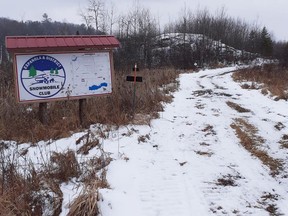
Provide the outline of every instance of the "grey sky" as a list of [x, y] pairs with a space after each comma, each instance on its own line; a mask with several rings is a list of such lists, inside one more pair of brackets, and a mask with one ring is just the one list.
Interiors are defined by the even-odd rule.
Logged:
[[[143, 0], [139, 1], [141, 5], [151, 10], [152, 14], [159, 18], [162, 25], [171, 20], [177, 19], [181, 10], [185, 6], [193, 11], [194, 11], [198, 8], [207, 8], [212, 13], [224, 6], [228, 14], [235, 18], [239, 17], [245, 19], [248, 23], [253, 23], [257, 22], [260, 26], [266, 26], [271, 32], [276, 40], [284, 40], [288, 41], [288, 30], [287, 26], [288, 16], [288, 0]], [[31, 0], [21, 1], [23, 0], [0, 0], [0, 16], [18, 20], [42, 20], [42, 14], [47, 13], [52, 20], [71, 22], [76, 24], [83, 23], [79, 15], [79, 9], [84, 8], [87, 4], [87, 0], [51, 0], [47, 1]], [[131, 9], [135, 0], [106, 0], [107, 6], [112, 2], [114, 3], [117, 13], [121, 13]]]

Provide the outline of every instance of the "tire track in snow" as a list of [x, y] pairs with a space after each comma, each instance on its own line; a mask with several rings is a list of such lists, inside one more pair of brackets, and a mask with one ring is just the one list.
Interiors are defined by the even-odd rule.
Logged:
[[[231, 192], [233, 192], [234, 188], [230, 188], [231, 190], [229, 197], [241, 197], [238, 202], [242, 203], [244, 211], [239, 210], [240, 208], [234, 210], [230, 212], [239, 214], [244, 215], [248, 214], [259, 215], [267, 214], [267, 211], [263, 211], [263, 208], [267, 207], [267, 202], [265, 207], [265, 205], [259, 205], [260, 199], [263, 194], [267, 189], [271, 193], [275, 193], [275, 188], [278, 188], [278, 193], [281, 192], [277, 184], [277, 181], [267, 174], [267, 170], [263, 170], [263, 166], [257, 166], [257, 160], [251, 160], [251, 156], [247, 152], [246, 155], [248, 163], [244, 161], [243, 163], [243, 158], [234, 158], [230, 156], [233, 154], [233, 149], [230, 150], [231, 154], [227, 156], [223, 155], [222, 162], [225, 156], [225, 160], [229, 162], [234, 160], [235, 168], [239, 170], [236, 172], [244, 176], [239, 185], [243, 193], [235, 193], [234, 196], [231, 196]], [[217, 115], [219, 119], [223, 126], [227, 122], [225, 127], [221, 129], [221, 124], [217, 124], [217, 136], [219, 140], [227, 140], [228, 130], [231, 131], [229, 119], [230, 119], [234, 116], [230, 114], [230, 118], [229, 117], [229, 110], [223, 113], [225, 109], [225, 105], [219, 110], [222, 110], [222, 115]], [[219, 88], [222, 91], [227, 90], [231, 90], [231, 88], [223, 87], [223, 83], [227, 85], [227, 82], [221, 82], [221, 86], [217, 84], [215, 84], [215, 80], [219, 79], [219, 76], [207, 76], [205, 79], [200, 85], [203, 86], [208, 86], [210, 90], [212, 86], [208, 83], [211, 82], [215, 86], [213, 90], [214, 94], [215, 93], [219, 92]], [[209, 193], [216, 194], [216, 201], [219, 197], [218, 198], [217, 194], [223, 194], [224, 191], [218, 192], [219, 187], [215, 187], [215, 184], [211, 183], [209, 184], [213, 185], [204, 189], [204, 193], [207, 195], [208, 199], [215, 195], [208, 196]], [[259, 185], [254, 186], [249, 184], [254, 179], [263, 179], [264, 175], [266, 179], [263, 182], [266, 180], [267, 184], [274, 182], [275, 187], [270, 188], [266, 186], [266, 189], [263, 183]], [[218, 209], [216, 204], [216, 211], [214, 207], [212, 211], [217, 214], [224, 214], [228, 213], [220, 204]], [[201, 102], [207, 107], [209, 103], [209, 98], [202, 97]], [[222, 152], [215, 148], [214, 151], [216, 156], [220, 156]], [[235, 136], [233, 139], [233, 134], [230, 133], [231, 138], [230, 142], [235, 144]], [[255, 168], [255, 172], [249, 173], [247, 167]], [[220, 106], [221, 98], [216, 98], [216, 104]], [[231, 145], [229, 146], [221, 144], [227, 151]], [[287, 212], [287, 207], [282, 209], [282, 213]], [[230, 95], [231, 91], [221, 95]], [[239, 97], [239, 95], [235, 93], [234, 97]], [[237, 146], [233, 146], [234, 150], [237, 150]], [[257, 171], [258, 173], [260, 169], [260, 176], [257, 176]], [[221, 197], [218, 201], [218, 203], [221, 203]], [[215, 163], [219, 162], [220, 160], [215, 160]], [[212, 198], [211, 203], [215, 204]], [[226, 196], [222, 196], [222, 201], [223, 199]], [[240, 146], [239, 150], [243, 150]], [[251, 196], [251, 192], [255, 196]], [[251, 208], [247, 208], [247, 206], [251, 206]], [[209, 80], [206, 79], [207, 77], [211, 79]], [[225, 75], [228, 73], [220, 75]], [[210, 112], [205, 112], [206, 114]], [[229, 200], [226, 201], [229, 203]], [[206, 103], [203, 101], [207, 101]], [[211, 106], [211, 110], [213, 109]]]
[[[205, 71], [198, 74], [182, 74], [180, 80], [180, 90], [174, 94], [174, 100], [171, 104], [167, 104], [164, 112], [160, 114], [161, 119], [157, 119], [152, 122], [149, 142], [137, 146], [138, 150], [137, 156], [132, 154], [127, 144], [123, 150], [127, 149], [127, 156], [133, 158], [126, 164], [133, 163], [137, 164], [133, 177], [133, 181], [138, 207], [137, 216], [156, 216], [235, 215], [269, 215], [266, 209], [270, 204], [275, 204], [280, 213], [286, 213], [288, 210], [284, 203], [287, 201], [287, 191], [273, 178], [269, 174], [269, 170], [262, 165], [260, 161], [251, 156], [241, 145], [230, 126], [232, 119], [239, 115], [225, 103], [230, 98], [240, 99], [239, 87], [230, 79], [226, 79], [231, 75], [228, 69], [211, 71]], [[279, 200], [263, 203], [264, 193], [279, 194]], [[111, 215], [122, 215], [120, 213]]]

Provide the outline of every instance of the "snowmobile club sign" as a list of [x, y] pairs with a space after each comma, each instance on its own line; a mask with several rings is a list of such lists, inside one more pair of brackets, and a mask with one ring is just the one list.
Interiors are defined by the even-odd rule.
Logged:
[[110, 62], [110, 57], [109, 52], [101, 52], [97, 53], [79, 53], [57, 54], [41, 54], [37, 55], [23, 54], [16, 55], [16, 61], [17, 67], [16, 71], [18, 88], [18, 96], [19, 102], [36, 102], [40, 100], [56, 100], [80, 98], [101, 94], [108, 94], [112, 92], [112, 86]]

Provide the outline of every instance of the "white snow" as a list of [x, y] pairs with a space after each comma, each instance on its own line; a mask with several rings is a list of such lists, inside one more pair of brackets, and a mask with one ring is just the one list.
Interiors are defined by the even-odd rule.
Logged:
[[[154, 119], [150, 126], [136, 126], [132, 125], [119, 129], [118, 134], [127, 134], [129, 129], [133, 134], [128, 137], [119, 135], [116, 140], [105, 140], [105, 150], [113, 153], [114, 159], [108, 169], [108, 181], [112, 189], [101, 190], [102, 199], [99, 203], [103, 216], [152, 216], [229, 215], [270, 215], [265, 209], [270, 205], [275, 205], [279, 214], [288, 214], [288, 193], [287, 180], [281, 176], [272, 177], [269, 173], [269, 169], [244, 149], [230, 126], [234, 118], [242, 117], [247, 119], [259, 129], [259, 135], [265, 139], [264, 148], [270, 156], [284, 160], [286, 165], [288, 157], [287, 149], [281, 149], [278, 142], [285, 131], [277, 131], [273, 126], [280, 122], [288, 127], [287, 108], [287, 102], [283, 101], [277, 102], [255, 90], [249, 90], [241, 89], [240, 84], [233, 81], [229, 72], [237, 68], [226, 68], [179, 75], [180, 89], [174, 95], [174, 100], [171, 104], [167, 104], [159, 119]], [[252, 111], [249, 113], [239, 113], [227, 106], [226, 101], [230, 100]], [[235, 186], [225, 186], [217, 184], [217, 179], [230, 176], [235, 182]], [[195, 91], [212, 90], [202, 96], [196, 96]], [[270, 194], [275, 195], [277, 199], [265, 200], [265, 195]], [[138, 142], [140, 137], [146, 137], [144, 142]], [[223, 93], [232, 95], [227, 98]], [[117, 151], [120, 144], [120, 152]]]
[[[277, 214], [288, 215], [288, 182], [287, 177], [288, 149], [281, 148], [279, 142], [284, 134], [288, 134], [287, 101], [274, 101], [271, 97], [262, 95], [260, 90], [254, 90], [242, 89], [240, 83], [235, 83], [231, 77], [235, 67], [207, 70], [196, 73], [181, 74], [179, 78], [180, 86], [178, 91], [174, 93], [174, 99], [172, 103], [166, 105], [164, 111], [160, 113], [160, 118], [153, 120], [149, 126], [129, 125], [110, 131], [108, 138], [100, 140], [104, 149], [114, 159], [108, 167], [107, 176], [110, 188], [100, 190], [100, 200], [98, 204], [102, 216], [178, 216], [241, 215], [270, 215], [266, 208], [275, 206]], [[261, 146], [271, 157], [282, 160], [285, 169], [279, 174], [273, 177], [268, 167], [246, 150], [241, 144], [234, 131], [230, 126], [234, 118], [243, 118], [260, 130], [256, 134], [264, 138], [265, 142]], [[49, 155], [41, 153], [49, 151], [63, 152], [69, 149], [76, 151], [79, 147], [74, 142], [85, 133], [77, 133], [69, 138], [58, 140], [49, 144], [40, 141], [36, 148], [24, 143], [20, 148], [24, 150], [28, 148], [31, 160], [36, 163], [50, 159]], [[77, 182], [72, 181], [62, 184], [61, 188], [64, 194], [63, 210], [61, 215], [66, 215], [68, 211], [68, 206], [81, 190]], [[234, 102], [252, 112], [240, 113], [228, 106], [227, 101]], [[233, 180], [232, 185], [223, 186], [218, 179]], [[99, 150], [94, 149], [89, 152], [88, 158], [99, 154]], [[275, 125], [280, 122], [285, 127], [281, 130], [276, 130]], [[92, 132], [102, 125], [91, 126]], [[79, 160], [86, 160], [80, 156]]]

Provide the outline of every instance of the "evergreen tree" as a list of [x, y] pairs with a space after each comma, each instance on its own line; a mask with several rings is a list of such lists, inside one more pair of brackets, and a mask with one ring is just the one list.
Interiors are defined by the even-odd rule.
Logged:
[[283, 56], [282, 63], [283, 65], [287, 67], [288, 65], [288, 42], [287, 42], [284, 48], [282, 56]]
[[261, 32], [261, 54], [266, 57], [268, 57], [272, 55], [273, 51], [273, 43], [271, 37], [266, 28], [267, 27], [263, 27], [262, 31]]
[[249, 34], [248, 50], [249, 51], [253, 53], [258, 53], [260, 52], [259, 47], [259, 32], [258, 34], [256, 30], [251, 30]]
[[35, 77], [37, 74], [37, 72], [33, 65], [32, 65], [29, 70], [29, 77]]

